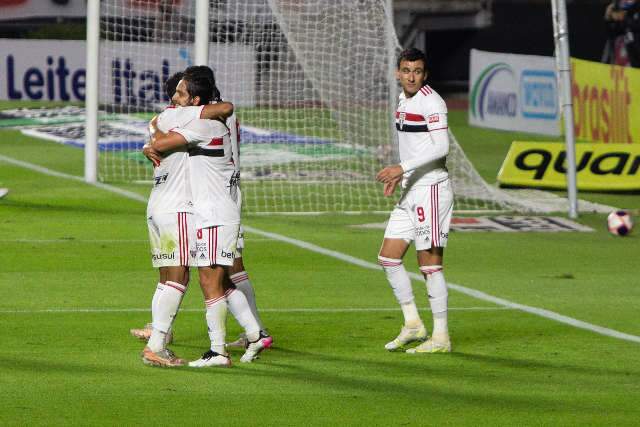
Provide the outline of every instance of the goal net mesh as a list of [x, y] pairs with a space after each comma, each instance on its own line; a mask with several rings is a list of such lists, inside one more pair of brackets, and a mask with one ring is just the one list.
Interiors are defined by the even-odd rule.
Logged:
[[[222, 97], [234, 103], [241, 125], [241, 161], [244, 210], [251, 213], [286, 212], [368, 212], [389, 210], [396, 199], [382, 197], [382, 186], [374, 181], [376, 172], [397, 159], [393, 118], [399, 88], [392, 73], [399, 48], [386, 0], [217, 0], [209, 2], [209, 66], [213, 67]], [[152, 168], [139, 151], [147, 138], [145, 123], [168, 103], [162, 85], [168, 76], [194, 63], [195, 0], [140, 1], [126, 0], [102, 0], [101, 5], [100, 96], [101, 109], [99, 178], [106, 182], [151, 182]], [[456, 196], [456, 210], [537, 211], [536, 205], [488, 185], [470, 163], [452, 133], [448, 165]]]

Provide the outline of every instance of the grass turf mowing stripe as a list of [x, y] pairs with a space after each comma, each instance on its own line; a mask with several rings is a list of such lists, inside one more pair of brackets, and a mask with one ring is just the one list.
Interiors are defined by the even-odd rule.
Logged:
[[[525, 312], [561, 323], [607, 336], [631, 342], [640, 343], [640, 336], [632, 335], [583, 321], [548, 310], [517, 303], [457, 284], [448, 283], [449, 288], [474, 298], [501, 306]], [[252, 227], [244, 226], [245, 230], [255, 233], [261, 236], [288, 243], [301, 248], [335, 258], [354, 265], [369, 269], [380, 269], [379, 265], [345, 254], [318, 246], [310, 243], [278, 234], [264, 231]], [[41, 173], [52, 176], [69, 179], [81, 182], [86, 182], [80, 177], [59, 172], [33, 164], [0, 155], [0, 160], [18, 166]], [[88, 184], [146, 204], [147, 200], [144, 196], [102, 183], [88, 183]], [[422, 277], [415, 273], [408, 273], [413, 280], [423, 281]]]
[[[115, 308], [111, 309], [91, 308], [54, 308], [52, 309], [30, 310], [0, 310], [0, 315], [5, 314], [45, 314], [50, 313], [54, 314], [59, 313], [123, 313], [150, 312], [150, 308]], [[372, 308], [260, 308], [259, 312], [286, 313], [295, 313], [299, 312], [306, 313], [336, 313], [369, 312], [396, 312], [401, 310], [397, 307], [393, 308], [377, 308]], [[450, 307], [449, 310], [454, 311], [492, 311], [513, 310], [508, 307]], [[179, 312], [205, 312], [204, 308], [200, 309], [190, 308], [182, 308]], [[419, 311], [430, 311], [430, 308], [420, 308]]]

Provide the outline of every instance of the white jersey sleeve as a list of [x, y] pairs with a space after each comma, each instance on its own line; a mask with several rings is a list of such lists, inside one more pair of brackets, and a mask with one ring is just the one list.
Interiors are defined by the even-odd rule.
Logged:
[[199, 119], [204, 106], [193, 106], [185, 107], [169, 106], [158, 116], [157, 125], [158, 128], [161, 132], [166, 133], [170, 132], [174, 128], [184, 128], [191, 120]]

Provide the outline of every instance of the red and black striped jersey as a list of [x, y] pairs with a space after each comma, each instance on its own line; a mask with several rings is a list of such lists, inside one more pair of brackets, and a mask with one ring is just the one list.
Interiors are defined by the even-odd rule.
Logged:
[[[448, 125], [447, 118], [447, 108], [443, 99], [429, 86], [425, 84], [415, 95], [408, 97], [402, 92], [399, 96], [399, 102], [395, 118], [396, 127], [398, 134], [400, 160], [404, 170], [403, 187], [418, 185], [431, 185], [448, 178], [448, 173], [445, 165], [447, 156], [438, 158], [423, 165], [420, 159], [432, 157], [435, 146], [430, 132], [441, 131], [447, 132]], [[421, 165], [415, 168], [411, 165]]]

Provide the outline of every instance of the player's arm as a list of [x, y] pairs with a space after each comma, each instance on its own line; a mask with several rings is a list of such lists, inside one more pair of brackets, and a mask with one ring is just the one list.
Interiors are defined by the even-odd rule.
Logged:
[[224, 121], [233, 114], [234, 110], [234, 105], [229, 102], [219, 102], [214, 104], [208, 104], [203, 107], [200, 114], [200, 119], [207, 119], [212, 120], [216, 119]]
[[415, 157], [405, 160], [399, 164], [389, 166], [381, 170], [376, 177], [378, 181], [386, 184], [400, 178], [404, 173], [418, 168], [424, 165], [447, 156], [449, 151], [449, 138], [446, 112], [441, 112], [428, 115], [427, 119], [430, 138], [428, 143], [431, 147], [426, 153], [419, 157]]
[[156, 114], [148, 124], [148, 130], [151, 138], [150, 142], [144, 145], [142, 151], [145, 156], [156, 166], [160, 164], [162, 157], [161, 153], [154, 149], [151, 144], [154, 140], [157, 132], [158, 132], [157, 125], [157, 121], [158, 117]]
[[180, 149], [184, 149], [187, 143], [183, 136], [175, 132], [163, 133], [157, 129], [151, 141], [143, 146], [143, 154], [157, 167], [166, 153]]
[[158, 119], [158, 115], [155, 115], [150, 121], [148, 125], [148, 130], [151, 137], [151, 139], [153, 139], [155, 135], [155, 134], [158, 130], [157, 125]]
[[187, 139], [180, 132], [176, 132], [172, 131], [165, 133], [158, 131], [155, 133], [155, 137], [151, 144], [151, 148], [155, 150], [160, 153], [164, 153], [182, 148], [184, 148], [188, 143]]

